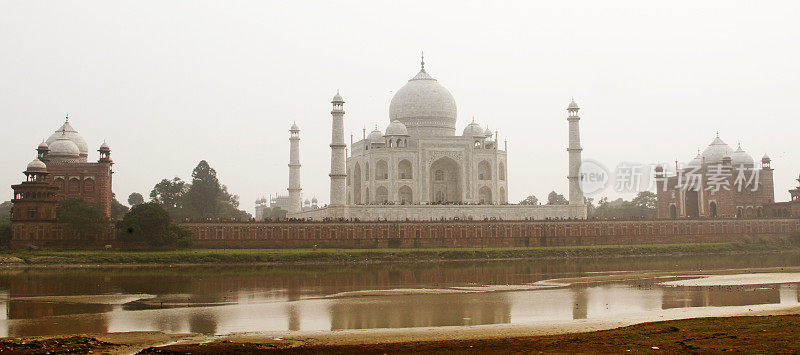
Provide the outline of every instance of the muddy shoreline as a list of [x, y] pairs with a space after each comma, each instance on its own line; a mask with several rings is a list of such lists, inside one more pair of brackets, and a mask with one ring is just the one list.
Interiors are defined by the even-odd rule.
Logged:
[[[719, 351], [784, 353], [800, 351], [800, 306], [772, 305], [730, 307], [723, 309], [678, 309], [662, 311], [658, 318], [633, 316], [615, 319], [593, 319], [574, 322], [552, 322], [454, 327], [353, 330], [330, 332], [277, 332], [243, 333], [214, 336], [191, 334], [167, 334], [160, 332], [137, 332], [48, 337], [7, 338], [0, 340], [0, 351], [22, 354], [36, 354], [48, 352], [79, 352], [168, 354], [261, 353], [396, 353], [411, 351], [429, 353], [502, 353], [526, 351], [568, 353], [566, 352], [684, 351], [715, 352]], [[772, 344], [769, 348], [763, 348], [766, 343]]]

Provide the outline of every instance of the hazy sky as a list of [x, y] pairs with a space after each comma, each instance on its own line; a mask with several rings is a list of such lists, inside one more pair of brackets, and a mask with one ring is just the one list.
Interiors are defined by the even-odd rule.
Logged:
[[795, 186], [800, 167], [797, 139], [800, 127], [796, 104], [800, 93], [800, 27], [797, 23], [800, 1], [577, 2], [352, 1], [0, 1], [0, 115], [3, 125], [0, 186], [6, 186], [5, 201], [13, 196], [9, 186], [22, 180], [24, 167], [35, 156], [34, 147], [62, 124], [65, 112], [90, 145], [92, 162], [103, 139], [108, 141], [114, 161], [114, 191], [124, 204], [131, 191], [147, 195], [158, 180], [178, 176], [187, 180], [198, 161], [207, 159], [231, 192], [241, 195], [242, 207], [252, 213], [254, 199], [270, 193], [287, 193], [288, 128], [294, 120], [300, 127], [303, 195], [328, 203], [330, 140], [330, 100], [338, 88], [346, 101], [345, 131], [360, 137], [362, 127], [385, 129], [391, 95], [419, 70], [419, 51], [425, 50], [427, 71], [452, 92], [458, 104], [458, 134], [474, 115], [478, 123], [500, 131], [501, 140], [508, 139], [509, 200], [515, 202], [532, 193], [541, 199], [551, 190], [567, 193], [567, 134], [566, 107], [573, 95], [581, 107], [583, 156], [613, 167], [624, 161], [651, 163], [689, 160], [712, 141], [716, 130], [734, 149], [738, 140], [758, 161], [765, 152], [772, 156], [777, 201], [789, 200], [787, 190]]

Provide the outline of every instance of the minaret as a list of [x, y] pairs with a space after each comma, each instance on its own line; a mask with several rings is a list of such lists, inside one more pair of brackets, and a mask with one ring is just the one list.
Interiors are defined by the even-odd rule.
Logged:
[[344, 140], [343, 117], [345, 113], [343, 107], [344, 102], [338, 91], [331, 102], [333, 106], [331, 113], [332, 117], [332, 126], [331, 155], [330, 186], [330, 205], [335, 206], [344, 205], [346, 200], [346, 160], [345, 151], [346, 145]]
[[579, 122], [580, 118], [578, 115], [579, 108], [573, 98], [567, 109], [568, 113], [569, 131], [569, 144], [568, 148], [569, 156], [569, 172], [568, 176], [569, 184], [569, 205], [581, 205], [585, 204], [583, 192], [580, 185], [580, 167], [582, 162], [581, 157], [582, 149], [580, 143], [580, 137]]
[[290, 140], [289, 173], [289, 183], [288, 187], [289, 199], [288, 213], [299, 213], [301, 210], [301, 194], [300, 171], [300, 149], [299, 145], [300, 139], [299, 134], [300, 130], [298, 126], [294, 123], [289, 130], [290, 134], [289, 142]]

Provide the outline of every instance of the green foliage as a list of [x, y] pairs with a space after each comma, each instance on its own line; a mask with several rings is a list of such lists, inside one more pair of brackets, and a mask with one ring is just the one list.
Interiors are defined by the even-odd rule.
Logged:
[[56, 216], [58, 221], [67, 225], [73, 231], [77, 233], [84, 238], [92, 238], [98, 234], [103, 232], [109, 225], [108, 219], [100, 206], [96, 204], [90, 203], [80, 198], [69, 198], [59, 202], [56, 208]]
[[539, 201], [537, 197], [533, 195], [531, 195], [527, 197], [518, 204], [523, 205], [538, 205], [539, 203]]
[[641, 191], [637, 195], [631, 202], [638, 207], [645, 209], [651, 209], [655, 210], [656, 207], [657, 197], [655, 193], [648, 191]]
[[204, 160], [197, 165], [192, 174], [193, 179], [191, 185], [176, 177], [171, 180], [164, 179], [156, 185], [150, 195], [152, 201], [161, 205], [173, 219], [182, 219], [186, 218], [199, 219], [212, 218], [246, 220], [251, 218], [250, 214], [238, 209], [240, 203], [238, 195], [229, 193], [226, 186], [221, 184], [216, 176], [216, 171]]
[[174, 218], [181, 218], [185, 217], [185, 213], [183, 212], [184, 198], [186, 191], [188, 191], [188, 185], [178, 177], [176, 177], [171, 180], [165, 179], [156, 184], [150, 194], [151, 201], [159, 204]]
[[144, 199], [143, 197], [140, 193], [134, 192], [129, 195], [128, 200], [127, 200], [129, 205], [133, 207], [134, 206], [144, 203]]
[[7, 201], [0, 203], [0, 223], [3, 223], [11, 221], [10, 220], [12, 205], [11, 201]]
[[757, 244], [735, 243], [702, 243], [581, 246], [520, 248], [431, 248], [409, 249], [322, 249], [314, 250], [310, 248], [284, 249], [194, 249], [163, 251], [40, 251], [31, 252], [17, 251], [12, 254], [32, 264], [61, 263], [94, 263], [112, 264], [129, 263], [133, 264], [150, 263], [168, 264], [191, 263], [273, 263], [277, 262], [298, 263], [318, 263], [322, 262], [343, 263], [362, 263], [366, 260], [372, 261], [411, 262], [426, 260], [436, 261], [447, 260], [550, 259], [598, 258], [606, 257], [644, 256], [651, 261], [654, 256], [689, 255], [699, 255], [706, 256], [716, 254], [728, 255], [732, 252], [753, 253], [780, 251], [786, 251], [787, 247], [779, 243]]
[[568, 204], [568, 200], [564, 197], [564, 195], [559, 194], [554, 191], [551, 191], [548, 195], [548, 200], [547, 204], [550, 205], [566, 205]]
[[114, 194], [112, 194], [112, 199], [110, 205], [110, 215], [113, 220], [118, 220], [122, 218], [130, 209], [126, 206], [121, 204], [116, 198]]
[[223, 194], [223, 190], [216, 175], [216, 171], [203, 159], [192, 172], [192, 182], [185, 197], [186, 206], [191, 212], [192, 217], [199, 218], [211, 218], [216, 217], [220, 206], [220, 201], [226, 198]]
[[0, 247], [9, 247], [10, 245], [12, 236], [10, 222], [3, 222], [1, 223], [0, 224]]
[[590, 217], [604, 219], [631, 219], [654, 218], [656, 214], [656, 202], [654, 193], [647, 191], [642, 191], [631, 201], [627, 201], [620, 198], [611, 202], [606, 198], [601, 198], [597, 207], [590, 211]]
[[157, 203], [151, 202], [137, 205], [132, 208], [118, 225], [118, 240], [129, 247], [150, 249], [148, 248], [173, 248], [181, 246], [188, 246], [188, 242], [190, 235], [189, 231], [171, 222], [170, 215]]

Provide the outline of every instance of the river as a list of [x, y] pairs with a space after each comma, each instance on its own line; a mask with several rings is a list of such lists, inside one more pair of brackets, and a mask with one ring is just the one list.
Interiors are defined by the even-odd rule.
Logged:
[[553, 260], [480, 261], [288, 266], [92, 267], [0, 268], [0, 336], [7, 337], [143, 331], [216, 335], [244, 332], [334, 331], [352, 329], [464, 326], [495, 324], [522, 324], [544, 321], [564, 321], [621, 316], [688, 307], [728, 307], [732, 306], [798, 303], [798, 281], [772, 281], [762, 284], [683, 286], [661, 283], [712, 274], [740, 274], [759, 272], [782, 272], [790, 276], [800, 272], [800, 253], [766, 253], [762, 254]]

